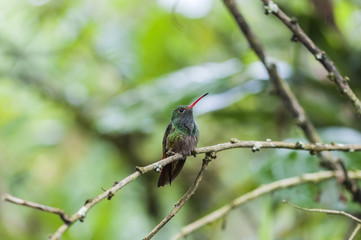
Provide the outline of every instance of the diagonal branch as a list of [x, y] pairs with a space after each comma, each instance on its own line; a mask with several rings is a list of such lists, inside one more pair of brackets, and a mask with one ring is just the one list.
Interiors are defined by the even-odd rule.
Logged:
[[361, 219], [358, 218], [353, 215], [348, 213], [344, 211], [333, 210], [327, 209], [307, 208], [301, 207], [297, 205], [284, 200], [282, 202], [293, 207], [297, 209], [309, 212], [317, 212], [335, 215], [340, 215], [345, 216], [351, 219], [357, 223], [357, 225], [356, 227], [349, 238], [349, 240], [355, 239], [354, 238], [360, 229], [361, 227]]
[[150, 240], [160, 229], [164, 227], [166, 223], [178, 213], [178, 212], [183, 206], [190, 198], [195, 192], [196, 191], [201, 180], [208, 165], [212, 158], [215, 158], [215, 154], [214, 156], [210, 156], [207, 154], [203, 161], [203, 163], [201, 169], [198, 174], [193, 184], [192, 185], [179, 201], [175, 204], [175, 206], [167, 216], [142, 240]]
[[55, 240], [60, 239], [64, 232], [74, 223], [79, 220], [83, 221], [88, 211], [95, 205], [102, 200], [106, 198], [109, 200], [113, 197], [115, 193], [121, 189], [129, 183], [137, 178], [141, 175], [147, 172], [158, 169], [167, 164], [173, 161], [181, 159], [183, 156], [179, 154], [174, 155], [144, 167], [136, 167], [137, 171], [136, 171], [119, 182], [117, 182], [114, 186], [103, 192], [103, 193], [92, 199], [87, 200], [84, 206], [80, 208], [77, 212], [70, 217], [69, 223], [66, 223], [59, 227], [54, 234], [50, 236], [50, 240]]
[[353, 215], [343, 211], [334, 210], [326, 209], [311, 208], [307, 208], [301, 207], [297, 205], [284, 200], [282, 202], [288, 205], [298, 209], [301, 210], [309, 212], [317, 212], [330, 214], [335, 215], [342, 215], [347, 217], [351, 219], [360, 224], [361, 223], [361, 219], [358, 218], [354, 216]]
[[299, 25], [295, 18], [291, 18], [278, 7], [273, 1], [269, 0], [262, 0], [266, 10], [266, 14], [272, 13], [279, 19], [291, 30], [294, 35], [292, 39], [294, 41], [298, 41], [302, 43], [306, 47], [310, 53], [314, 55], [317, 60], [321, 63], [328, 72], [328, 76], [330, 80], [334, 81], [337, 86], [339, 90], [353, 105], [359, 117], [361, 117], [361, 101], [357, 97], [351, 88], [348, 83], [348, 78], [342, 76], [334, 64], [327, 56], [324, 51], [320, 50], [312, 40], [308, 36]]
[[[187, 236], [193, 232], [208, 224], [212, 223], [224, 217], [232, 210], [251, 200], [255, 199], [265, 194], [273, 192], [277, 190], [291, 187], [307, 183], [316, 183], [327, 180], [332, 178], [336, 178], [339, 172], [335, 171], [324, 171], [320, 172], [312, 173], [305, 174], [295, 177], [284, 179], [277, 181], [261, 186], [256, 189], [241, 196], [235, 199], [228, 204], [218, 209], [195, 221], [183, 227], [180, 233], [172, 238], [172, 240], [178, 240], [182, 238]], [[349, 171], [348, 176], [353, 179], [361, 179], [361, 171]]]
[[257, 37], [249, 26], [239, 9], [236, 2], [233, 0], [223, 0], [224, 4], [228, 9], [235, 20], [240, 29], [243, 33], [252, 49], [257, 55], [265, 67], [269, 75], [270, 79], [277, 89], [282, 101], [290, 112], [292, 117], [296, 120], [296, 122], [302, 129], [309, 140], [314, 143], [321, 142], [320, 138], [317, 134], [315, 129], [313, 125], [308, 118], [304, 110], [288, 86], [287, 83], [283, 84], [279, 84], [279, 82], [285, 82], [279, 75], [274, 63], [270, 62], [266, 52], [263, 46]]
[[21, 199], [5, 193], [2, 197], [4, 201], [7, 201], [15, 204], [24, 206], [40, 210], [46, 212], [55, 214], [60, 216], [64, 223], [69, 223], [70, 221], [70, 219], [68, 215], [61, 209], [52, 207], [29, 201]]
[[[264, 65], [277, 92], [284, 104], [291, 114], [297, 124], [304, 132], [304, 133], [311, 143], [322, 143], [321, 139], [309, 118], [289, 87], [286, 81], [280, 77], [274, 63], [269, 62], [267, 55], [261, 43], [251, 29], [243, 16], [239, 10], [235, 0], [222, 0], [230, 12], [249, 43], [250, 47], [252, 48]], [[330, 170], [341, 170], [344, 174], [339, 176], [339, 180], [348, 191], [352, 193], [353, 199], [361, 204], [361, 190], [355, 181], [353, 181], [348, 178], [346, 169], [342, 161], [333, 157], [329, 152], [319, 152], [318, 156], [320, 160], [320, 164]], [[268, 10], [272, 12], [277, 12], [279, 8], [275, 4], [271, 6], [268, 6]]]
[[357, 224], [356, 228], [354, 230], [351, 235], [348, 239], [349, 240], [353, 240], [361, 228], [361, 224]]

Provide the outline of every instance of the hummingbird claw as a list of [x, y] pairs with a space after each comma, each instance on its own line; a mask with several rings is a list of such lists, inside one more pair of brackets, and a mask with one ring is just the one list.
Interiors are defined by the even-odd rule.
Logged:
[[197, 155], [196, 151], [194, 150], [192, 150], [191, 153], [192, 156], [196, 157]]
[[171, 151], [173, 150], [168, 150], [166, 154], [167, 157], [175, 155], [175, 152]]

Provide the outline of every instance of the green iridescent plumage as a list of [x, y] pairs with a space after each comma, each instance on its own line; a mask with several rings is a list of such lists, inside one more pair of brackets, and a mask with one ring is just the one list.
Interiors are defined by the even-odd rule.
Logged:
[[188, 155], [191, 155], [196, 146], [198, 141], [199, 133], [198, 127], [193, 117], [193, 108], [196, 103], [202, 98], [208, 94], [208, 93], [202, 96], [190, 105], [182, 105], [175, 108], [172, 112], [171, 122], [168, 125], [163, 138], [163, 159], [175, 153], [179, 153], [185, 156], [185, 157], [181, 159], [164, 166], [161, 172], [158, 182], [158, 187], [163, 186], [168, 183], [170, 184], [176, 177], [178, 175], [182, 168]]

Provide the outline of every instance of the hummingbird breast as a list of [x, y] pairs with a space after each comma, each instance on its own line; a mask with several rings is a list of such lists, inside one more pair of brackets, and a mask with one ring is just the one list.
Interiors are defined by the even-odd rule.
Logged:
[[171, 133], [170, 133], [167, 139], [165, 146], [164, 152], [166, 153], [170, 150], [176, 153], [179, 153], [186, 156], [191, 155], [193, 150], [196, 148], [198, 141], [199, 134], [197, 128], [194, 132], [194, 134], [188, 134], [176, 129]]

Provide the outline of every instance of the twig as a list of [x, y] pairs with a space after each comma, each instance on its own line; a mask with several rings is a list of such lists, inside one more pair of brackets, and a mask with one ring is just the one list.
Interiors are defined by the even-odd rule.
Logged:
[[137, 167], [137, 171], [136, 171], [119, 182], [112, 187], [105, 191], [101, 194], [94, 198], [87, 201], [85, 205], [79, 209], [76, 213], [71, 216], [69, 223], [64, 224], [58, 228], [54, 234], [50, 236], [50, 240], [56, 240], [60, 239], [63, 233], [75, 222], [79, 220], [82, 221], [85, 217], [88, 211], [96, 204], [105, 198], [110, 199], [114, 194], [116, 192], [141, 175], [152, 170], [159, 168], [173, 161], [178, 160], [183, 157], [179, 153], [144, 167]]
[[[341, 151], [352, 152], [361, 150], [361, 144], [342, 144], [338, 143], [326, 144], [319, 144], [321, 143], [314, 144], [298, 142], [294, 143], [273, 141], [239, 141], [238, 139], [232, 138], [229, 142], [195, 149], [196, 154], [207, 153], [215, 153], [229, 149], [236, 148], [251, 148], [252, 151], [258, 151], [263, 148], [278, 148], [309, 151], [316, 152], [328, 150], [329, 151]], [[101, 194], [92, 199], [88, 200], [84, 206], [83, 206], [75, 213], [70, 217], [63, 212], [66, 217], [62, 217], [64, 224], [60, 227], [57, 230], [50, 238], [51, 240], [60, 239], [63, 233], [76, 221], [84, 219], [88, 211], [99, 202], [106, 198], [111, 199], [117, 191], [121, 189], [129, 183], [133, 181], [141, 175], [153, 170], [159, 169], [163, 166], [173, 161], [181, 159], [183, 155], [177, 154], [151, 164], [144, 167], [136, 167], [136, 171], [119, 182], [112, 187], [106, 190]], [[11, 196], [7, 194], [3, 194], [4, 201], [6, 196]], [[21, 202], [28, 202], [24, 200], [16, 198]], [[15, 201], [11, 201], [12, 203], [19, 204]], [[21, 204], [20, 205], [28, 206], [29, 205]], [[40, 206], [44, 205], [38, 204]]]
[[[259, 197], [265, 194], [270, 193], [279, 189], [289, 188], [294, 186], [311, 182], [314, 183], [324, 181], [331, 178], [335, 178], [339, 173], [336, 171], [321, 171], [323, 172], [310, 173], [301, 175], [301, 176], [289, 178], [281, 180], [264, 185], [233, 200], [233, 201], [226, 205], [195, 221], [187, 225], [182, 228], [180, 233], [172, 238], [172, 240], [178, 240], [186, 236], [200, 228], [217, 220], [227, 215], [230, 211], [239, 206], [251, 200]], [[361, 171], [349, 171], [348, 176], [353, 179], [361, 179]]]
[[3, 200], [6, 201], [19, 205], [20, 205], [36, 209], [46, 212], [55, 214], [60, 216], [61, 219], [66, 223], [70, 222], [70, 219], [68, 215], [62, 210], [61, 209], [52, 207], [29, 201], [18, 198], [6, 193], [2, 195]]
[[207, 155], [203, 161], [203, 163], [201, 169], [198, 174], [193, 184], [192, 185], [179, 201], [175, 204], [175, 206], [167, 216], [142, 240], [148, 240], [152, 238], [160, 229], [164, 227], [166, 223], [178, 213], [178, 212], [194, 193], [195, 193], [207, 167], [209, 162], [211, 161], [211, 157]]
[[353, 240], [354, 239], [361, 228], [361, 224], [357, 224], [356, 228], [354, 230], [348, 240]]
[[301, 207], [297, 205], [284, 200], [282, 202], [293, 207], [298, 209], [301, 210], [309, 212], [314, 212], [325, 213], [335, 215], [342, 215], [347, 217], [355, 221], [360, 224], [361, 223], [361, 219], [358, 218], [348, 213], [343, 211], [333, 210], [325, 209], [311, 208], [307, 208]]
[[329, 79], [335, 82], [339, 90], [353, 105], [359, 117], [361, 117], [361, 101], [357, 97], [351, 88], [348, 83], [348, 78], [342, 77], [340, 73], [331, 60], [327, 56], [324, 51], [321, 51], [312, 40], [308, 37], [300, 26], [295, 18], [291, 18], [280, 9], [273, 1], [269, 0], [262, 0], [266, 10], [267, 14], [271, 13], [278, 17], [291, 31], [295, 35], [292, 39], [296, 40], [300, 42], [308, 49], [310, 53], [314, 55], [317, 60], [321, 63], [328, 72]]
[[296, 122], [302, 129], [309, 140], [314, 143], [321, 142], [320, 137], [315, 134], [316, 131], [305, 112], [288, 86], [287, 83], [281, 85], [280, 82], [285, 82], [279, 75], [275, 64], [270, 61], [265, 50], [263, 46], [257, 37], [250, 28], [247, 22], [238, 8], [237, 3], [233, 0], [222, 0], [234, 18], [240, 29], [243, 33], [252, 49], [257, 55], [265, 67], [270, 77], [270, 79], [277, 89], [277, 93], [280, 95], [281, 99], [287, 108], [290, 112], [292, 117], [296, 120]]
[[357, 226], [356, 227], [349, 238], [349, 240], [355, 239], [354, 238], [361, 227], [361, 219], [358, 218], [353, 215], [343, 211], [333, 210], [326, 209], [308, 208], [301, 207], [297, 205], [284, 200], [282, 202], [293, 207], [298, 209], [301, 210], [309, 212], [314, 212], [325, 213], [335, 215], [340, 215], [345, 216], [357, 222]]
[[[304, 132], [309, 141], [313, 143], [321, 143], [322, 141], [309, 118], [289, 87], [286, 81], [280, 77], [276, 68], [276, 65], [268, 60], [267, 55], [262, 45], [247, 23], [245, 19], [239, 10], [235, 0], [223, 0], [225, 5], [235, 19], [239, 27], [245, 36], [251, 48], [252, 48], [264, 65], [277, 92], [284, 104], [291, 114], [297, 124]], [[350, 180], [347, 175], [347, 172], [341, 160], [336, 159], [328, 152], [318, 152], [318, 156], [320, 160], [320, 164], [330, 170], [341, 170], [344, 174], [339, 176], [338, 179], [351, 194], [352, 192], [353, 200], [361, 203], [361, 190], [355, 181]], [[278, 5], [270, 5], [270, 0], [266, 10], [272, 12], [278, 12]]]

